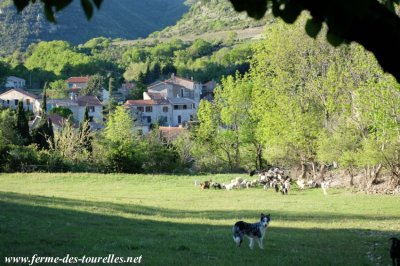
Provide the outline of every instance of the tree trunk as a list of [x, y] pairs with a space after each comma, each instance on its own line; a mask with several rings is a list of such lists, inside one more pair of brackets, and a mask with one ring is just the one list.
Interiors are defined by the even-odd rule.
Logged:
[[369, 186], [374, 185], [372, 184], [376, 184], [377, 180], [379, 177], [380, 173], [382, 169], [382, 164], [379, 164], [376, 168], [374, 165], [373, 169], [373, 173]]
[[325, 178], [326, 168], [327, 168], [325, 164], [324, 163], [321, 167], [318, 179], [321, 183], [322, 182], [325, 180], [324, 176]]
[[350, 180], [349, 184], [352, 188], [354, 185], [354, 175], [352, 169], [349, 169], [347, 170], [350, 177]]
[[303, 161], [305, 160], [301, 160], [301, 172], [300, 179], [303, 179], [304, 180], [306, 176], [307, 171], [307, 167], [305, 162]]
[[262, 158], [262, 145], [255, 143], [254, 146], [255, 144], [256, 152], [256, 169], [261, 170], [263, 169]]

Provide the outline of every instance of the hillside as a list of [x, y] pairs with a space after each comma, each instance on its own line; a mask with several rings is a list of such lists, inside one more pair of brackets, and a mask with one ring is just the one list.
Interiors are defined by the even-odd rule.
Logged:
[[226, 0], [193, 0], [186, 3], [191, 6], [190, 7], [189, 11], [178, 21], [176, 25], [167, 27], [161, 31], [152, 33], [150, 36], [160, 38], [167, 38], [179, 36], [200, 35], [218, 32], [235, 31], [260, 27], [272, 21], [271, 16], [267, 15], [264, 19], [256, 20], [250, 18], [244, 13], [237, 13], [233, 8], [230, 2]]
[[57, 15], [58, 24], [53, 24], [46, 21], [40, 4], [31, 5], [19, 14], [11, 4], [9, 0], [0, 0], [0, 55], [12, 53], [16, 48], [26, 48], [30, 43], [45, 40], [65, 40], [73, 44], [83, 43], [92, 38], [100, 36], [112, 38], [119, 38], [134, 39], [147, 36], [150, 33], [176, 23], [188, 9], [188, 6], [184, 4], [184, 0], [149, 0], [145, 1], [135, 0], [110, 0], [104, 1], [100, 10], [95, 13], [91, 21], [87, 21], [84, 15], [79, 1], [75, 1], [64, 10]]

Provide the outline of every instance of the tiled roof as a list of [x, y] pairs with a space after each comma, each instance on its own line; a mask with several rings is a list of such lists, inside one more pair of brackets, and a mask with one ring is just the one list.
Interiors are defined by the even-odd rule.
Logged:
[[89, 81], [89, 77], [87, 76], [83, 76], [85, 77], [71, 77], [67, 79], [67, 82], [70, 83], [87, 83]]
[[101, 106], [102, 104], [99, 99], [95, 96], [80, 96], [77, 98], [77, 102], [79, 106]]
[[186, 88], [192, 88], [197, 82], [193, 80], [180, 77], [176, 76], [174, 76], [167, 80], [166, 81], [174, 84], [182, 86]]
[[[70, 99], [54, 99], [48, 98], [47, 100], [47, 104], [55, 105], [64, 107], [77, 106], [78, 106], [78, 104], [77, 102]], [[39, 101], [40, 102], [42, 102], [41, 98]]]
[[6, 78], [8, 79], [7, 80], [21, 81], [25, 81], [25, 79], [14, 76], [10, 76]]
[[126, 105], [157, 105], [158, 103], [154, 100], [127, 100], [125, 104]]
[[187, 98], [168, 98], [168, 101], [172, 104], [189, 104], [196, 103], [195, 101]]
[[[65, 118], [56, 114], [49, 114], [48, 117], [51, 121], [51, 122], [59, 127], [63, 127], [67, 122], [68, 124], [68, 119]], [[78, 128], [78, 125], [75, 123], [74, 123], [71, 125], [75, 128]]]
[[170, 141], [175, 139], [187, 129], [180, 127], [164, 127], [160, 126], [159, 129], [161, 133], [161, 134], [166, 140]]
[[156, 104], [169, 104], [169, 102], [164, 95], [160, 93], [148, 92], [147, 93], [150, 98], [156, 102]]
[[26, 96], [37, 99], [39, 97], [36, 95], [21, 89], [14, 88], [12, 89], [11, 89], [1, 94], [0, 93], [0, 98], [3, 94], [4, 95], [10, 92], [10, 91], [14, 91], [13, 90], [18, 92]]
[[210, 81], [209, 81], [205, 83], [204, 83], [202, 87], [203, 91], [212, 92], [215, 88], [217, 85], [218, 84], [214, 81], [212, 80]]

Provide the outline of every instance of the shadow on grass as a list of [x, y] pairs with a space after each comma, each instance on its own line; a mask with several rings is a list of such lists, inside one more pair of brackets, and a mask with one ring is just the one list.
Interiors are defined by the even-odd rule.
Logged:
[[[275, 227], [272, 222], [266, 236], [264, 250], [249, 250], [246, 239], [245, 245], [240, 248], [235, 248], [231, 235], [231, 226], [176, 222], [157, 221], [157, 215], [181, 218], [191, 215], [198, 218], [227, 219], [239, 214], [226, 211], [187, 212], [183, 210], [156, 209], [148, 207], [85, 201], [48, 197], [32, 196], [13, 193], [0, 193], [0, 265], [6, 256], [31, 256], [35, 254], [42, 256], [57, 256], [62, 257], [68, 254], [72, 256], [105, 256], [112, 254], [125, 257], [142, 255], [144, 263], [150, 265], [368, 265], [372, 264], [384, 265], [389, 263], [388, 249], [389, 244], [387, 233], [382, 231], [335, 229], [326, 230], [318, 228], [304, 229]], [[122, 216], [130, 213], [152, 215], [152, 219], [127, 218]], [[80, 210], [91, 207], [100, 209], [101, 215]], [[82, 208], [78, 210], [68, 210], [71, 206]], [[252, 211], [245, 216], [259, 216]], [[117, 209], [120, 216], [111, 216]], [[322, 219], [332, 219], [323, 216]], [[289, 219], [296, 218], [288, 215]]]
[[[57, 206], [57, 208], [69, 209], [73, 208], [94, 210], [94, 212], [114, 215], [116, 212], [118, 216], [122, 214], [132, 215], [155, 216], [178, 219], [187, 218], [206, 218], [212, 220], [250, 219], [253, 220], [258, 218], [260, 214], [258, 211], [248, 210], [249, 211], [241, 210], [217, 210], [198, 210], [200, 211], [173, 209], [147, 206], [132, 204], [122, 204], [106, 202], [81, 200], [31, 195], [22, 194], [11, 192], [0, 192], [0, 199], [4, 199], [7, 201], [26, 205]], [[352, 220], [385, 221], [399, 221], [399, 216], [381, 215], [370, 215], [348, 214], [330, 212], [304, 213], [284, 211], [272, 211], [271, 213], [275, 220], [296, 222], [300, 222], [312, 220], [313, 222], [324, 223], [332, 223], [332, 221]], [[267, 210], [259, 210], [265, 212], [270, 212]]]

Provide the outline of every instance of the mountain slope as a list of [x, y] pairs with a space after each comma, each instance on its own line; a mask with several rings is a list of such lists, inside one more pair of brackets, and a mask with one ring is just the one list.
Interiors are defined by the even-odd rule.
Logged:
[[151, 32], [162, 29], [169, 25], [173, 25], [188, 9], [183, 0], [108, 0], [104, 1], [100, 10], [95, 13], [91, 21], [87, 21], [80, 5], [80, 1], [75, 1], [69, 6], [57, 14], [57, 24], [53, 24], [46, 21], [44, 17], [42, 8], [40, 4], [35, 4], [28, 7], [18, 14], [9, 0], [0, 0], [0, 55], [8, 54], [19, 48], [26, 48], [30, 43], [45, 40], [65, 40], [74, 44], [83, 43], [92, 38], [101, 36], [113, 38], [119, 38], [134, 39], [147, 36]]
[[170, 26], [159, 32], [156, 32], [150, 35], [151, 37], [166, 38], [178, 36], [196, 35], [200, 35], [205, 33], [209, 33], [225, 31], [234, 31], [263, 26], [271, 20], [271, 16], [267, 14], [264, 19], [258, 20], [250, 18], [244, 13], [239, 13], [234, 10], [230, 2], [226, 0], [191, 0], [186, 3], [191, 6], [189, 10], [174, 26]]

